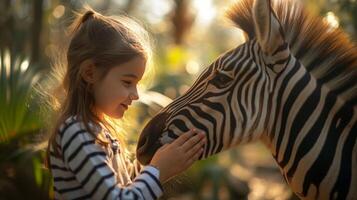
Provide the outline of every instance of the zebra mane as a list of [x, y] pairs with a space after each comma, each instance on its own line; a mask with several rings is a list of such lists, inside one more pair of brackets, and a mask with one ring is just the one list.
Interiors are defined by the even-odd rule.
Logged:
[[[332, 29], [323, 18], [311, 15], [307, 12], [299, 2], [292, 0], [272, 0], [272, 7], [280, 21], [285, 34], [285, 38], [288, 43], [293, 54], [305, 67], [319, 83], [325, 85], [347, 102], [356, 105], [357, 99], [357, 47], [340, 28]], [[244, 31], [249, 40], [255, 38], [252, 9], [254, 0], [238, 0], [226, 13], [227, 17], [234, 22], [234, 24]]]

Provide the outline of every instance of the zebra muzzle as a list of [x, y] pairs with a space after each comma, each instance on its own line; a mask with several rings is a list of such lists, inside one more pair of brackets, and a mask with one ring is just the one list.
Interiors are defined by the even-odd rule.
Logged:
[[159, 140], [165, 126], [166, 120], [169, 115], [168, 113], [159, 113], [153, 118], [149, 121], [142, 131], [140, 135], [137, 147], [136, 154], [138, 160], [141, 164], [145, 165], [149, 164], [152, 158], [155, 153], [162, 145]]

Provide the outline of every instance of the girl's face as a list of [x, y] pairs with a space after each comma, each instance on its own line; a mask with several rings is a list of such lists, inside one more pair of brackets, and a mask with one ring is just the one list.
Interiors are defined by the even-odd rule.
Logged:
[[133, 100], [137, 100], [139, 98], [137, 88], [137, 84], [141, 79], [143, 75], [145, 70], [146, 60], [139, 56], [138, 56], [127, 62], [111, 68], [104, 78], [94, 83], [93, 86], [95, 102], [95, 109], [101, 117], [104, 114], [110, 117], [118, 119], [118, 118], [122, 118], [124, 113], [128, 108], [131, 104]]

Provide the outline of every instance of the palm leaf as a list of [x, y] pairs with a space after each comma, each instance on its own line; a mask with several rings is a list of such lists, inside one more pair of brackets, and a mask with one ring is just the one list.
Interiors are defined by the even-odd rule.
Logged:
[[26, 133], [32, 132], [39, 128], [39, 119], [37, 114], [30, 105], [34, 105], [30, 98], [33, 93], [33, 86], [39, 81], [39, 67], [33, 66], [29, 66], [28, 60], [18, 55], [11, 55], [9, 51], [1, 49], [0, 52], [0, 143], [6, 143], [15, 138], [17, 138]]

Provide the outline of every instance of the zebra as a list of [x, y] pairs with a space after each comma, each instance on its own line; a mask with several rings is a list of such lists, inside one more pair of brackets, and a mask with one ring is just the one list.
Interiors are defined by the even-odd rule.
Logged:
[[309, 14], [300, 3], [292, 0], [239, 0], [227, 12], [228, 18], [245, 33], [246, 42], [224, 53], [205, 69], [185, 94], [177, 98], [150, 120], [141, 133], [137, 148], [137, 158], [143, 164], [147, 164], [159, 147], [174, 140], [181, 134], [191, 128], [195, 128], [206, 133], [207, 140], [202, 159], [244, 143], [260, 140], [268, 147], [277, 163], [283, 176], [295, 194], [304, 199], [357, 199], [357, 108], [356, 104], [357, 98], [357, 47], [339, 28], [332, 28], [321, 18]]

